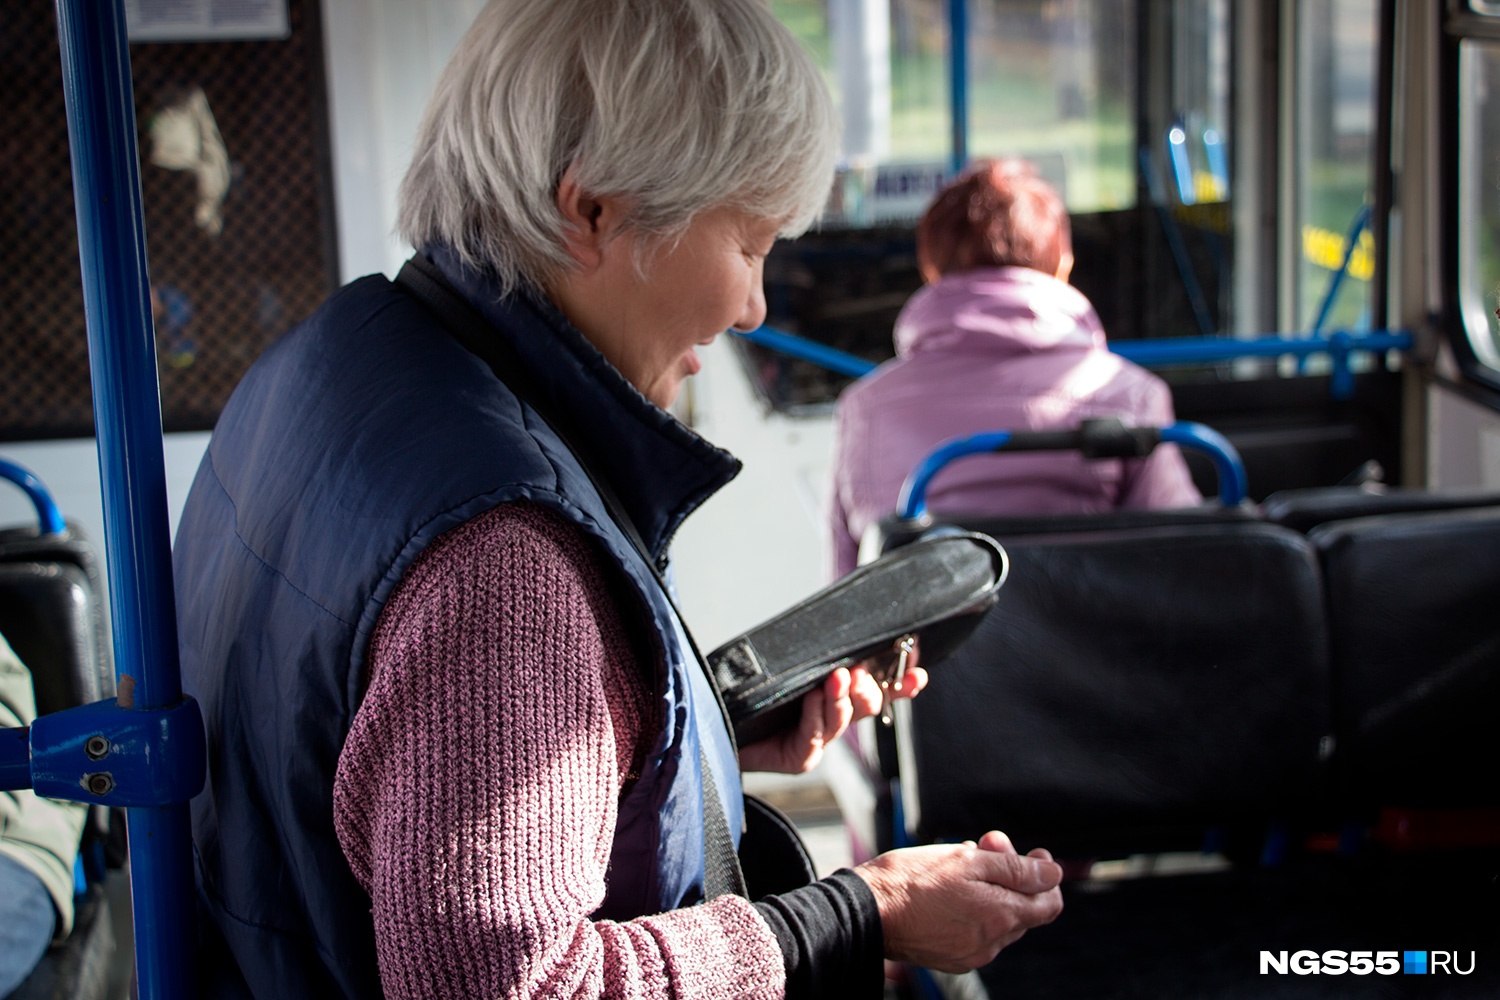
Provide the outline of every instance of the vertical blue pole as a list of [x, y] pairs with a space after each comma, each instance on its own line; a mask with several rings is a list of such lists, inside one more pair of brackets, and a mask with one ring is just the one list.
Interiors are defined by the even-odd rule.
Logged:
[[[150, 311], [136, 131], [123, 0], [56, 0], [97, 432], [120, 707], [143, 710], [173, 707], [181, 701], [155, 346]], [[128, 810], [137, 979], [142, 998], [174, 998], [192, 996], [193, 904], [188, 806], [184, 804]]]
[[1371, 216], [1371, 205], [1366, 201], [1357, 212], [1345, 241], [1345, 251], [1339, 268], [1331, 277], [1311, 330], [1313, 335], [1319, 335], [1325, 326], [1334, 306], [1343, 281], [1349, 271], [1353, 256], [1357, 250], [1359, 241], [1369, 223]]
[[949, 25], [951, 145], [950, 172], [956, 175], [969, 159], [968, 140], [969, 132], [968, 109], [968, 45], [967, 0], [948, 0]]

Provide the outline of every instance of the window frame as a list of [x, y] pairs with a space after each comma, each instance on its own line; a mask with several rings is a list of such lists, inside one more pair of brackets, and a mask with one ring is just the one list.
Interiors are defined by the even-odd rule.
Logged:
[[[1437, 89], [1439, 114], [1437, 134], [1439, 182], [1439, 230], [1440, 328], [1447, 339], [1463, 378], [1484, 389], [1488, 404], [1500, 410], [1500, 366], [1482, 356], [1475, 344], [1474, 310], [1464, 308], [1464, 291], [1460, 282], [1461, 250], [1461, 179], [1465, 161], [1459, 146], [1463, 124], [1460, 112], [1462, 51], [1465, 42], [1479, 42], [1500, 46], [1500, 16], [1476, 12], [1465, 0], [1448, 0], [1439, 40]], [[1480, 321], [1485, 323], [1484, 336], [1490, 336], [1488, 325], [1481, 315]]]

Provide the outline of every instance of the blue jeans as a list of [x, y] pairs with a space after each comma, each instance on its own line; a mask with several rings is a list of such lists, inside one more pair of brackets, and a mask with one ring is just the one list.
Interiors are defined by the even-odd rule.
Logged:
[[8, 996], [32, 971], [47, 949], [54, 933], [56, 916], [51, 897], [40, 879], [33, 873], [7, 856], [0, 855], [0, 997]]

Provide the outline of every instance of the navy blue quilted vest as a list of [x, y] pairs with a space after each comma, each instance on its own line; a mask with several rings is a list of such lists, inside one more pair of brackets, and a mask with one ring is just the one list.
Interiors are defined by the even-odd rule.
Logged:
[[[689, 905], [701, 899], [704, 876], [702, 760], [708, 761], [736, 841], [744, 808], [732, 745], [712, 691], [652, 570], [614, 523], [589, 478], [560, 439], [407, 293], [376, 275], [353, 282], [263, 354], [247, 373], [222, 414], [184, 510], [174, 548], [182, 664], [187, 689], [201, 702], [209, 737], [209, 784], [192, 804], [198, 895], [204, 918], [199, 964], [206, 996], [374, 997], [380, 994], [369, 900], [348, 869], [333, 828], [332, 792], [335, 765], [363, 693], [365, 654], [379, 613], [407, 567], [436, 536], [499, 504], [519, 499], [547, 505], [595, 537], [638, 592], [661, 640], [653, 688], [664, 700], [665, 727], [640, 780], [621, 804], [603, 916], [620, 919]], [[653, 555], [659, 559], [683, 518], [738, 471], [738, 463], [647, 402], [551, 306], [520, 296], [502, 297], [439, 250], [433, 256], [462, 294], [516, 350], [541, 387], [543, 406], [571, 414], [593, 456]]]

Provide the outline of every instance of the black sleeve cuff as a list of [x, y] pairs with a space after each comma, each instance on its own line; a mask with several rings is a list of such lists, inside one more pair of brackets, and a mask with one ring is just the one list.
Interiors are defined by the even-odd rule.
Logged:
[[881, 996], [884, 987], [882, 930], [876, 898], [862, 878], [850, 869], [841, 869], [826, 878], [784, 894], [768, 896], [754, 904], [778, 940], [786, 963], [786, 1000], [845, 997], [867, 1000]]

